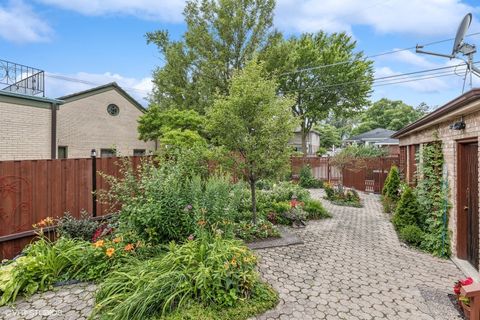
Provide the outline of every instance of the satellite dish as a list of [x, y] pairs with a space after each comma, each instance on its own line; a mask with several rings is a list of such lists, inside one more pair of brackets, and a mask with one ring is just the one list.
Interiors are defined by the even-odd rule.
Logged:
[[456, 53], [458, 53], [461, 48], [463, 44], [463, 41], [467, 31], [470, 26], [472, 19], [472, 14], [468, 13], [463, 19], [458, 28], [455, 39], [452, 52], [453, 57]]
[[[471, 24], [472, 20], [472, 13], [467, 13], [461, 22], [458, 28], [455, 39], [451, 54], [446, 54], [426, 51], [422, 50], [424, 46], [420, 45], [416, 45], [416, 52], [419, 53], [437, 56], [444, 57], [451, 59], [459, 59], [464, 61], [466, 66], [464, 79], [463, 90], [464, 90], [467, 77], [468, 73], [470, 73], [470, 87], [472, 87], [472, 74], [477, 75], [475, 76], [480, 77], [480, 69], [474, 66], [473, 57], [476, 52], [476, 48], [475, 45], [469, 44], [464, 42], [467, 31]], [[466, 59], [459, 57], [459, 53], [466, 57]]]

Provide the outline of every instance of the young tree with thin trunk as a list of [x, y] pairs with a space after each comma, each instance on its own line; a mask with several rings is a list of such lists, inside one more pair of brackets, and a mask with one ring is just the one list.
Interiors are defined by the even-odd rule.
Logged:
[[243, 170], [251, 188], [253, 223], [255, 224], [257, 219], [255, 186], [257, 181], [262, 178], [275, 176], [278, 171], [288, 163], [290, 154], [288, 144], [297, 123], [291, 112], [292, 99], [278, 96], [276, 92], [277, 84], [275, 80], [265, 78], [263, 64], [253, 60], [247, 64], [244, 69], [235, 73], [229, 88], [229, 95], [218, 97], [211, 108], [207, 110], [207, 127], [218, 142], [233, 152], [238, 153], [242, 158], [237, 160], [239, 168]]

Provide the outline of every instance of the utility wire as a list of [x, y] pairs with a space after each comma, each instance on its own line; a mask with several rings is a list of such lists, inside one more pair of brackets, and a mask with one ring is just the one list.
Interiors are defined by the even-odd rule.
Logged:
[[[46, 72], [45, 75], [48, 77], [52, 78], [71, 82], [80, 83], [93, 86], [99, 86], [104, 84], [102, 84], [85, 80], [56, 74], [54, 74]], [[151, 93], [149, 91], [135, 88], [121, 86], [123, 87], [121, 88], [127, 91], [135, 91], [148, 94], [149, 93]]]
[[[402, 80], [409, 79], [411, 81], [424, 80], [419, 77], [425, 76], [439, 75], [446, 73], [446, 70], [455, 69], [451, 71], [448, 71], [449, 75], [456, 75], [456, 68], [461, 66], [465, 66], [465, 64], [460, 64], [456, 65], [448, 66], [444, 67], [434, 68], [412, 72], [404, 73], [395, 75], [379, 77], [372, 79], [372, 86], [378, 86], [378, 83], [387, 82], [382, 85], [390, 84], [389, 81]], [[367, 79], [365, 80], [359, 80], [337, 83], [325, 85], [313, 86], [306, 88], [299, 88], [285, 91], [282, 93], [288, 93], [300, 91], [304, 92], [309, 91], [315, 89], [319, 89], [335, 87], [366, 82], [371, 81]], [[434, 73], [435, 71], [439, 71], [444, 70], [441, 72]], [[391, 84], [396, 84], [395, 82], [391, 82]], [[473, 63], [477, 64], [478, 62]]]
[[[286, 72], [279, 75], [281, 76], [298, 73], [313, 70], [325, 68], [354, 62], [355, 62], [360, 60], [346, 60], [328, 64], [299, 69], [292, 71]], [[393, 54], [404, 51], [408, 51], [416, 49], [416, 45], [411, 47], [404, 48], [402, 49], [398, 49], [381, 53], [365, 56], [364, 59], [370, 59], [375, 58], [386, 55]], [[450, 38], [446, 39], [430, 42], [423, 45], [424, 47], [447, 42], [454, 40], [456, 38]], [[480, 31], [466, 35], [465, 37], [469, 37], [473, 36], [480, 35]]]

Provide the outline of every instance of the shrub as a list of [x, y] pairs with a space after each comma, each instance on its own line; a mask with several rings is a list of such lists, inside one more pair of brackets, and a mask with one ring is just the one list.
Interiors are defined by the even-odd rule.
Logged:
[[408, 225], [400, 229], [399, 233], [402, 240], [411, 245], [417, 247], [418, 247], [422, 244], [424, 234], [420, 227], [416, 225]]
[[323, 186], [323, 182], [320, 180], [315, 179], [312, 174], [311, 169], [309, 165], [307, 165], [302, 167], [300, 172], [299, 179], [299, 185], [304, 188], [320, 188]]
[[384, 208], [384, 212], [390, 212], [394, 211], [397, 203], [400, 197], [400, 177], [398, 168], [394, 165], [392, 166], [386, 179], [382, 191], [382, 201]]
[[95, 231], [98, 227], [99, 223], [90, 219], [90, 215], [85, 211], [81, 211], [81, 217], [78, 219], [74, 217], [68, 212], [65, 213], [63, 217], [62, 217], [57, 220], [57, 227], [56, 229], [60, 237], [66, 237], [74, 239], [80, 239], [86, 241], [91, 241], [93, 235]]
[[245, 221], [237, 223], [235, 227], [235, 233], [237, 237], [243, 240], [248, 242], [253, 241], [259, 239], [271, 238], [275, 238], [280, 237], [280, 233], [270, 221], [266, 221], [259, 219], [256, 224], [251, 223], [251, 221]]
[[357, 191], [353, 189], [346, 188], [342, 186], [333, 187], [331, 184], [325, 184], [324, 188], [326, 193], [326, 197], [325, 198], [329, 200], [333, 203], [337, 205], [345, 206], [358, 207], [362, 207], [361, 200], [359, 195]]
[[335, 194], [335, 191], [332, 184], [330, 183], [326, 183], [324, 184], [324, 188], [326, 195], [327, 199], [333, 199]]
[[393, 214], [392, 222], [397, 230], [400, 230], [405, 227], [411, 225], [415, 225], [419, 226], [421, 213], [421, 209], [416, 196], [412, 189], [409, 186], [404, 192], [401, 197], [397, 207], [394, 216]]
[[97, 294], [97, 305], [95, 313], [101, 312], [113, 319], [147, 319], [153, 316], [166, 314], [178, 309], [182, 309], [194, 302], [206, 305], [214, 304], [218, 306], [232, 306], [251, 295], [259, 281], [259, 277], [256, 271], [256, 258], [247, 247], [238, 241], [216, 237], [211, 241], [201, 239], [189, 241], [181, 245], [171, 243], [166, 255], [145, 261], [132, 264], [112, 273], [101, 285]]
[[307, 201], [306, 201], [304, 206], [303, 208], [307, 213], [307, 219], [318, 219], [327, 218], [331, 217], [330, 213], [325, 209], [320, 201], [316, 200], [309, 200]]

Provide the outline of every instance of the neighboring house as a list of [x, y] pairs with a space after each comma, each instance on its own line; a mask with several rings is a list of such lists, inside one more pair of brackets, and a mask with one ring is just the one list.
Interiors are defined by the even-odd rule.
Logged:
[[110, 83], [99, 87], [57, 98], [64, 102], [58, 112], [58, 132], [57, 137], [58, 157], [78, 158], [89, 157], [92, 149], [96, 150], [98, 156], [112, 156], [116, 154], [127, 156], [149, 154], [156, 149], [155, 142], [144, 142], [138, 139], [137, 120], [146, 110], [116, 83]]
[[391, 137], [396, 131], [381, 128], [377, 128], [367, 132], [351, 137], [343, 141], [347, 144], [351, 144], [355, 143], [361, 145], [371, 145], [389, 149], [389, 155], [399, 155], [399, 140]]
[[[316, 156], [316, 154], [320, 146], [320, 135], [317, 131], [313, 130], [312, 130], [308, 133], [306, 142], [307, 148], [307, 155], [312, 156]], [[301, 128], [296, 128], [294, 132], [294, 137], [290, 140], [289, 144], [293, 147], [295, 151], [302, 152], [302, 139]]]
[[57, 149], [55, 125], [59, 107], [63, 104], [63, 101], [9, 92], [0, 90], [0, 160], [41, 159], [48, 159], [55, 158]]
[[[480, 132], [480, 89], [474, 89], [455, 99], [395, 133], [392, 137], [400, 140], [400, 160], [406, 180], [411, 184], [415, 184], [415, 173], [417, 166], [417, 154], [421, 152], [424, 145], [437, 140], [441, 141], [445, 161], [444, 174], [448, 177], [449, 199], [452, 206], [450, 210], [449, 227], [452, 233], [451, 237], [453, 256], [470, 263], [475, 269], [479, 270], [479, 208], [478, 204], [479, 196], [479, 178], [478, 174], [479, 152], [478, 148]], [[468, 263], [459, 263], [463, 265]]]
[[[96, 149], [97, 156], [111, 156], [115, 154], [130, 156], [148, 154], [156, 149], [156, 142], [143, 142], [138, 139], [137, 120], [145, 111], [143, 107], [115, 83], [109, 84], [56, 99], [51, 99], [32, 95], [27, 86], [26, 81], [22, 81], [0, 90], [0, 160], [52, 159], [61, 158], [83, 158], [90, 157], [92, 149]], [[34, 75], [43, 88], [43, 80], [41, 72]]]

